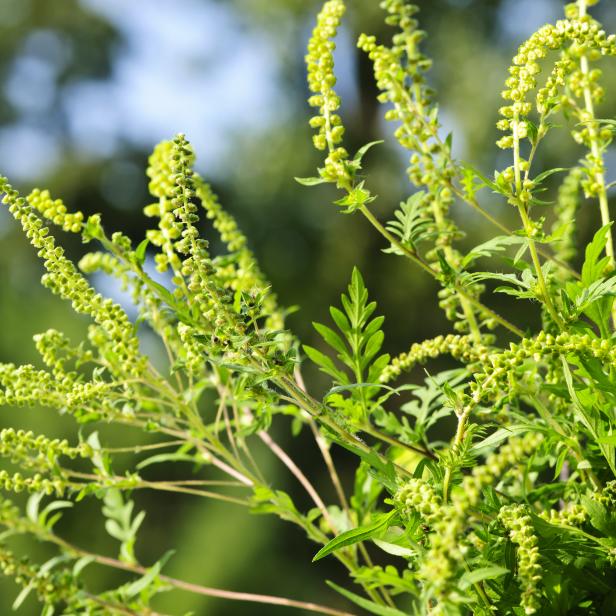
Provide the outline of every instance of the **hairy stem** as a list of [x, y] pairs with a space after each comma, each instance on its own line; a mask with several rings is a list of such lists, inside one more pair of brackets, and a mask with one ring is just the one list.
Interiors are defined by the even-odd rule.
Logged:
[[534, 231], [527, 211], [527, 207], [521, 198], [523, 190], [521, 164], [520, 148], [519, 125], [520, 121], [518, 112], [516, 112], [512, 123], [513, 131], [513, 143], [515, 185], [516, 203], [527, 237], [530, 252], [543, 301], [551, 317], [560, 329], [564, 329], [564, 323], [558, 314], [553, 304], [545, 279], [537, 252], [535, 243], [532, 237]]
[[[598, 187], [598, 199], [602, 226], [610, 224], [611, 220], [604, 169], [604, 161], [599, 142], [593, 98], [589, 83], [590, 70], [588, 56], [584, 53], [580, 54], [580, 67], [583, 77], [583, 95], [586, 114], [588, 121], [587, 125], [593, 162], [597, 167], [593, 178]], [[611, 228], [607, 235], [607, 240], [605, 250], [608, 257], [611, 271], [616, 270], [616, 259], [612, 232]], [[580, 17], [587, 16], [587, 0], [578, 0]], [[612, 306], [612, 321], [616, 328], [616, 301]]]
[[[451, 447], [455, 454], [456, 449], [461, 445], [465, 436], [468, 419], [472, 411], [479, 403], [486, 387], [493, 381], [495, 377], [494, 371], [483, 383], [479, 384], [475, 392], [470, 401], [459, 413], [456, 411], [458, 422], [456, 432]], [[451, 466], [446, 466], [443, 482], [443, 502], [447, 503], [449, 497], [450, 487], [453, 471]]]

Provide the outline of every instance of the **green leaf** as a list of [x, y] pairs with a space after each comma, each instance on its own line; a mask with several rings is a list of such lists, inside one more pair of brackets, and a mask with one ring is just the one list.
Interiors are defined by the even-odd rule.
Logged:
[[378, 380], [385, 367], [387, 366], [390, 360], [390, 354], [382, 354], [374, 360], [368, 371], [367, 381], [371, 383], [374, 382], [378, 382]]
[[601, 503], [587, 496], [583, 496], [581, 500], [582, 504], [589, 515], [590, 521], [593, 527], [608, 537], [616, 537], [616, 513], [608, 509]]
[[500, 428], [482, 440], [472, 446], [471, 453], [476, 456], [485, 455], [495, 449], [499, 444], [516, 434], [521, 434], [527, 432], [531, 429], [529, 425], [514, 425], [504, 428]]
[[89, 242], [93, 239], [99, 239], [103, 238], [104, 234], [103, 229], [101, 223], [101, 218], [99, 214], [93, 215], [88, 217], [88, 218], [82, 234], [85, 242]]
[[319, 366], [322, 371], [331, 376], [338, 382], [346, 385], [349, 381], [348, 376], [336, 367], [332, 359], [323, 353], [314, 348], [307, 345], [303, 345], [303, 349], [310, 360], [318, 366]]
[[604, 435], [598, 433], [597, 420], [597, 414], [592, 407], [587, 404], [580, 397], [576, 391], [573, 382], [573, 376], [566, 359], [561, 357], [565, 379], [573, 404], [577, 416], [597, 443], [613, 475], [616, 476], [616, 467], [614, 459], [614, 446], [607, 443], [603, 443], [598, 440]]
[[295, 181], [302, 185], [307, 186], [312, 186], [321, 184], [329, 182], [321, 177], [310, 177], [306, 178], [294, 177]]
[[479, 180], [482, 184], [484, 186], [491, 188], [495, 192], [501, 194], [506, 194], [504, 190], [500, 188], [498, 184], [488, 178], [474, 167], [465, 163], [460, 165], [462, 169], [473, 177]]
[[364, 188], [364, 183], [363, 181], [351, 189], [345, 197], [334, 202], [335, 204], [343, 207], [347, 207], [346, 213], [350, 213], [375, 200], [376, 197], [372, 195], [368, 189]]
[[380, 350], [384, 341], [384, 333], [379, 330], [370, 336], [366, 341], [361, 363], [362, 369], [364, 369], [376, 355]]
[[187, 454], [177, 453], [169, 453], [167, 454], [157, 454], [139, 462], [136, 467], [139, 470], [143, 470], [142, 469], [152, 465], [171, 461], [176, 462], [182, 461], [192, 463], [194, 464], [198, 462], [195, 457]]
[[44, 496], [44, 492], [39, 492], [31, 495], [28, 499], [26, 508], [26, 512], [29, 519], [31, 521], [34, 523], [38, 523], [39, 510], [39, 506], [41, 501]]
[[547, 170], [541, 173], [532, 179], [533, 183], [538, 186], [543, 180], [554, 174], [571, 170], [568, 168], [552, 168], [554, 169]]
[[398, 479], [395, 467], [391, 461], [382, 456], [374, 449], [365, 450], [357, 446], [352, 442], [338, 438], [333, 434], [330, 436], [342, 447], [356, 455], [365, 463], [371, 474], [375, 475], [379, 483], [380, 483], [392, 493], [396, 491], [398, 487]]
[[12, 607], [14, 611], [18, 610], [34, 588], [34, 582], [31, 583], [24, 587], [13, 602]]
[[327, 344], [342, 355], [349, 355], [346, 346], [341, 338], [333, 330], [326, 326], [316, 322], [313, 322], [313, 326]]
[[38, 520], [38, 524], [50, 530], [53, 526], [60, 518], [62, 514], [57, 514], [49, 519], [49, 514], [59, 510], [73, 507], [73, 502], [69, 501], [59, 500], [50, 503], [43, 511], [39, 513]]
[[341, 299], [344, 307], [353, 329], [357, 329], [361, 328], [370, 316], [376, 307], [375, 301], [367, 305], [368, 293], [361, 274], [357, 267], [354, 267], [351, 278], [351, 282], [348, 288], [348, 297], [342, 295]]
[[375, 520], [371, 524], [358, 527], [342, 533], [330, 541], [317, 552], [313, 559], [313, 563], [317, 561], [337, 550], [349, 545], [364, 541], [381, 532], [386, 529], [389, 523], [397, 513], [396, 509], [386, 514], [377, 515]]
[[384, 322], [385, 318], [384, 316], [378, 316], [371, 320], [365, 327], [363, 333], [363, 337], [368, 337], [379, 331], [382, 326]]
[[481, 257], [491, 257], [497, 252], [501, 252], [511, 245], [523, 244], [527, 241], [523, 237], [512, 235], [508, 235], [506, 236], [497, 236], [473, 248], [464, 258], [461, 264], [461, 268], [465, 269], [477, 259]]
[[117, 521], [113, 519], [108, 519], [105, 523], [105, 528], [108, 534], [119, 541], [123, 541], [127, 539], [127, 533], [125, 529], [123, 529]]
[[139, 579], [123, 588], [123, 595], [128, 598], [133, 598], [156, 581], [156, 579], [160, 572], [161, 566], [160, 562], [157, 562]]
[[94, 562], [96, 562], [96, 558], [93, 556], [83, 556], [77, 560], [73, 566], [72, 573], [74, 577], [78, 577], [81, 572], [85, 567]]
[[149, 279], [148, 283], [157, 293], [160, 299], [162, 299], [170, 308], [175, 308], [176, 304], [175, 298], [171, 292], [165, 287], [161, 284], [151, 279]]
[[440, 249], [437, 249], [437, 257], [439, 262], [440, 270], [439, 279], [445, 283], [446, 285], [455, 284], [458, 272], [456, 270], [448, 261], [444, 251]]
[[339, 586], [328, 580], [325, 582], [333, 589], [360, 607], [373, 614], [380, 616], [408, 616], [406, 613], [394, 608], [380, 605], [376, 603]]
[[414, 558], [418, 555], [414, 550], [392, 543], [378, 539], [374, 538], [372, 540], [375, 545], [388, 554], [409, 559]]
[[378, 141], [373, 141], [366, 144], [360, 148], [356, 153], [353, 159], [354, 162], [361, 162], [365, 154], [373, 147], [380, 144], [384, 143], [384, 140], [376, 140]]
[[504, 274], [496, 272], [476, 272], [467, 277], [474, 282], [480, 282], [486, 280], [499, 280], [513, 284], [525, 289], [529, 289], [529, 285], [525, 281], [521, 280], [514, 274]]
[[333, 387], [324, 395], [324, 399], [328, 397], [344, 391], [350, 391], [362, 388], [371, 388], [375, 387], [380, 389], [384, 389], [393, 393], [396, 393], [396, 389], [386, 385], [375, 382], [368, 382], [364, 383], [360, 383], [344, 385], [341, 385]]
[[[424, 205], [424, 199], [427, 194], [423, 191], [419, 191], [410, 196], [406, 201], [401, 203], [399, 209], [394, 212], [395, 220], [387, 222], [386, 226], [388, 231], [399, 238], [402, 245], [415, 251], [418, 243], [427, 240], [435, 236], [433, 220]], [[384, 250], [384, 252], [403, 256], [404, 254], [400, 249], [392, 245], [390, 248]]]
[[603, 280], [597, 280], [582, 290], [582, 291], [575, 301], [576, 308], [578, 314], [584, 312], [586, 309], [599, 300], [607, 296], [612, 296], [616, 295], [616, 276]]
[[140, 242], [135, 251], [135, 258], [136, 262], [140, 267], [144, 264], [146, 255], [146, 249], [150, 242], [151, 241], [147, 238]]
[[608, 233], [610, 233], [612, 223], [609, 223], [597, 231], [594, 236], [592, 241], [587, 245], [585, 252], [585, 260], [581, 270], [582, 282], [586, 288], [592, 283], [603, 276], [605, 272], [605, 268], [609, 261], [609, 257], [601, 257], [607, 242]]
[[[569, 449], [563, 446], [556, 460], [553, 478], [554, 481], [559, 477], [562, 471], [565, 462], [569, 454]], [[578, 467], [579, 470], [579, 464]]]
[[487, 579], [493, 579], [501, 576], [510, 573], [510, 570], [504, 567], [497, 565], [491, 565], [464, 573], [461, 577], [458, 585], [460, 590], [464, 590], [477, 583]]
[[333, 319], [337, 326], [341, 331], [347, 335], [351, 333], [351, 326], [347, 318], [342, 311], [335, 307], [330, 307], [330, 313]]

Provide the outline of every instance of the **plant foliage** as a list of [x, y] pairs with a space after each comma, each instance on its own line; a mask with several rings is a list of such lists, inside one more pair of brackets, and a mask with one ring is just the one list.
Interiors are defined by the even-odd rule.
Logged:
[[[194, 171], [194, 152], [183, 134], [157, 146], [149, 161], [151, 229], [137, 247], [121, 232], [107, 233], [98, 214], [86, 218], [41, 189], [23, 197], [2, 177], [3, 201], [44, 263], [43, 284], [90, 320], [87, 339], [74, 341], [51, 329], [33, 338], [44, 366], [0, 364], [0, 405], [46, 407], [75, 420], [72, 442], [8, 428], [0, 432], [0, 454], [14, 465], [0, 471], [4, 493], [29, 492], [30, 498], [2, 496], [0, 570], [23, 587], [13, 606], [35, 593], [46, 614], [155, 614], [157, 595], [170, 588], [340, 615], [351, 612], [285, 598], [222, 591], [165, 576], [166, 553], [152, 564], [139, 561], [139, 529], [147, 512], [136, 510], [132, 493], [144, 489], [216, 499], [276, 516], [299, 527], [315, 545], [315, 560], [335, 558], [351, 576], [347, 588], [329, 582], [354, 611], [382, 615], [611, 614], [616, 612], [616, 306], [616, 265], [608, 200], [605, 155], [613, 136], [614, 121], [596, 118], [595, 106], [604, 96], [595, 59], [616, 56], [616, 36], [607, 34], [588, 12], [591, 0], [566, 5], [564, 19], [542, 27], [521, 45], [506, 78], [498, 146], [511, 151], [511, 164], [489, 178], [451, 157], [451, 138], [441, 137], [438, 108], [425, 76], [431, 61], [423, 54], [415, 7], [402, 0], [382, 1], [386, 22], [395, 30], [388, 44], [363, 33], [358, 44], [373, 63], [377, 86], [400, 145], [408, 150], [411, 193], [389, 223], [379, 221], [378, 202], [361, 170], [371, 143], [351, 157], [343, 146], [344, 130], [334, 72], [334, 40], [345, 10], [344, 0], [326, 1], [309, 42], [307, 61], [315, 147], [325, 155], [317, 176], [299, 180], [302, 185], [333, 184], [342, 194], [336, 202], [343, 212], [364, 217], [384, 239], [384, 250], [441, 284], [438, 302], [451, 322], [451, 332], [412, 344], [396, 358], [383, 353], [384, 323], [356, 267], [329, 324], [313, 324], [324, 343], [320, 348], [303, 345], [285, 326], [286, 315], [234, 219], [222, 208], [206, 181]], [[336, 501], [328, 502], [268, 432], [276, 417], [310, 429], [335, 489]], [[85, 500], [99, 503], [107, 533], [119, 543], [115, 559], [68, 542], [56, 527], [65, 509], [81, 507]], [[249, 448], [259, 439], [301, 483], [314, 505], [307, 511], [267, 480]], [[536, 169], [535, 152], [559, 123], [586, 151], [574, 168]], [[495, 228], [494, 237], [464, 254], [456, 242], [464, 234], [448, 212], [453, 207], [473, 207]], [[486, 285], [537, 312], [542, 325], [526, 332], [493, 309]], [[97, 435], [106, 423], [146, 433], [154, 442], [135, 451], [138, 460], [126, 470], [125, 450]], [[98, 271], [117, 278], [130, 291], [140, 316], [133, 322], [119, 304], [97, 292], [87, 276]], [[591, 242], [581, 247], [582, 271], [576, 271], [575, 218], [582, 200], [602, 221]], [[476, 195], [486, 187], [519, 216], [519, 229], [509, 229], [481, 208]], [[128, 575], [126, 583], [102, 591], [89, 588], [84, 569], [111, 566]], [[55, 230], [76, 234], [98, 247], [76, 265], [65, 256]], [[18, 537], [26, 535], [50, 545], [56, 553], [44, 563], [21, 559]], [[304, 361], [315, 363], [332, 381], [323, 397], [306, 390], [301, 372]], [[346, 485], [335, 468], [341, 447], [356, 455], [354, 485]], [[168, 362], [158, 367], [143, 351], [140, 337], [145, 329], [157, 338]], [[225, 250], [215, 254], [199, 229], [200, 214], [217, 230]], [[458, 367], [438, 372], [429, 362], [449, 354]], [[161, 463], [178, 465], [177, 478], [169, 481], [157, 473]], [[558, 202], [553, 207], [543, 193], [559, 178]], [[554, 210], [551, 230], [538, 211]]]

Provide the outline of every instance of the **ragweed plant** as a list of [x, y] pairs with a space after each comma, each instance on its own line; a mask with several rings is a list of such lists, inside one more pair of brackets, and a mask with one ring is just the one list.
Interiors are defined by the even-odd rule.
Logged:
[[[147, 170], [153, 202], [143, 210], [154, 223], [136, 247], [122, 232], [107, 233], [98, 214], [86, 218], [43, 190], [21, 197], [5, 178], [0, 178], [2, 200], [44, 262], [43, 284], [91, 321], [86, 339], [73, 342], [54, 329], [33, 338], [43, 366], [0, 364], [0, 405], [46, 407], [73, 419], [77, 428], [70, 442], [9, 427], [0, 432], [0, 455], [8, 462], [0, 475], [5, 494], [0, 505], [0, 570], [23, 588], [14, 605], [35, 593], [47, 614], [156, 614], [157, 594], [170, 589], [338, 615], [352, 612], [286, 598], [215, 589], [164, 575], [165, 554], [155, 563], [140, 562], [137, 546], [144, 512], [135, 510], [134, 491], [155, 490], [218, 500], [276, 516], [299, 527], [315, 545], [315, 560], [335, 558], [350, 577], [349, 588], [330, 583], [354, 611], [379, 615], [610, 614], [616, 610], [616, 341], [616, 277], [605, 161], [616, 121], [597, 117], [596, 107], [605, 94], [596, 60], [616, 55], [616, 36], [607, 34], [588, 12], [591, 0], [566, 5], [564, 19], [541, 28], [520, 46], [505, 81], [498, 146], [511, 151], [510, 164], [489, 178], [452, 157], [451, 140], [442, 133], [415, 7], [402, 0], [382, 1], [391, 42], [362, 33], [357, 45], [372, 61], [386, 120], [396, 123], [395, 137], [409, 153], [410, 194], [390, 222], [380, 221], [378, 201], [361, 169], [372, 142], [352, 156], [344, 146], [342, 103], [335, 90], [334, 40], [345, 11], [344, 0], [328, 0], [319, 15], [306, 55], [315, 147], [325, 155], [317, 176], [298, 180], [305, 185], [332, 183], [342, 194], [335, 204], [346, 213], [362, 216], [383, 238], [383, 249], [441, 284], [438, 300], [453, 328], [433, 339], [400, 344], [397, 358], [382, 352], [384, 319], [356, 268], [339, 306], [330, 307], [331, 323], [314, 325], [324, 346], [305, 346], [285, 326], [286, 315], [236, 222], [221, 206], [208, 183], [193, 170], [195, 153], [184, 135], [156, 146]], [[268, 432], [274, 416], [312, 433], [338, 501], [330, 503]], [[64, 510], [89, 499], [99, 503], [107, 531], [119, 544], [114, 558], [68, 541], [55, 527]], [[258, 439], [301, 484], [314, 505], [306, 511], [268, 481], [250, 448]], [[547, 134], [563, 127], [585, 151], [573, 168], [537, 169], [537, 153]], [[497, 231], [490, 240], [465, 252], [458, 242], [464, 233], [449, 213], [453, 207], [472, 207]], [[524, 330], [494, 310], [488, 288], [523, 302], [541, 318], [535, 330]], [[133, 322], [121, 306], [97, 292], [86, 276], [96, 271], [115, 277], [130, 291], [139, 315]], [[108, 423], [147, 433], [153, 444], [120, 448], [97, 434]], [[477, 194], [486, 187], [519, 216], [519, 227], [511, 230], [480, 206]], [[127, 574], [124, 584], [101, 591], [89, 588], [83, 570], [109, 566]], [[99, 246], [75, 265], [59, 246], [53, 227]], [[311, 361], [331, 379], [331, 387], [322, 398], [308, 392], [302, 377], [302, 362]], [[21, 535], [46, 543], [57, 552], [43, 564], [16, 556]], [[599, 212], [593, 240], [580, 248], [574, 229], [582, 208]], [[141, 348], [141, 330], [157, 336], [167, 362], [154, 364]], [[340, 448], [357, 456], [354, 482], [348, 486], [336, 469]], [[193, 471], [171, 481], [154, 472], [160, 465], [191, 462]], [[216, 255], [199, 230], [202, 215], [219, 235], [226, 250]], [[441, 355], [449, 355], [458, 367], [438, 372], [429, 363]], [[564, 171], [555, 203], [539, 198]], [[124, 454], [132, 452], [139, 460], [127, 470]], [[151, 273], [146, 260], [152, 259], [162, 278]], [[418, 365], [429, 373], [420, 386]]]

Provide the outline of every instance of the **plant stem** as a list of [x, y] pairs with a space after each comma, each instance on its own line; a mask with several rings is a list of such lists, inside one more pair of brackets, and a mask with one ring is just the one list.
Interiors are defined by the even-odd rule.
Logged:
[[[495, 378], [495, 373], [493, 372], [483, 383], [479, 384], [470, 402], [458, 413], [456, 412], [458, 418], [458, 422], [455, 436], [451, 448], [454, 452], [461, 444], [464, 438], [468, 419], [472, 411], [479, 403], [487, 385]], [[443, 502], [447, 503], [449, 495], [451, 481], [453, 473], [451, 466], [446, 466], [443, 482]]]
[[[177, 589], [205, 596], [223, 598], [229, 600], [259, 603], [301, 609], [311, 612], [324, 614], [332, 616], [355, 616], [350, 613], [314, 603], [299, 601], [282, 597], [260, 594], [237, 592], [207, 587], [180, 580], [160, 573], [157, 578]], [[137, 574], [144, 575], [148, 573], [148, 569], [139, 565], [131, 564], [109, 557], [98, 555], [79, 548], [54, 535], [45, 535], [46, 539], [56, 544], [68, 552], [80, 557], [86, 557], [91, 558], [99, 564]]]
[[[440, 278], [439, 274], [416, 253], [403, 245], [390, 233], [383, 226], [370, 211], [367, 207], [363, 206], [359, 209], [368, 220], [379, 232], [384, 237], [407, 257], [417, 264], [434, 278], [438, 280]], [[524, 332], [515, 326], [486, 306], [470, 294], [458, 284], [454, 282], [453, 288], [488, 317], [494, 320], [520, 338], [524, 338]]]
[[110, 448], [106, 447], [102, 448], [104, 452], [111, 453], [129, 453], [138, 454], [144, 451], [170, 447], [179, 446], [184, 444], [184, 440], [176, 440], [174, 441], [169, 441], [145, 445], [137, 445], [129, 447]]
[[[410, 109], [414, 110], [414, 119], [419, 119], [425, 130], [427, 130], [438, 145], [444, 151], [444, 143], [440, 136], [436, 127], [433, 123], [426, 121], [425, 115], [420, 107], [410, 95], [407, 90], [401, 88], [399, 93], [406, 101]], [[474, 198], [470, 198], [463, 192], [449, 179], [445, 179], [445, 185], [453, 191], [459, 198], [470, 206], [495, 226], [510, 236], [512, 231], [483, 209]], [[580, 275], [569, 265], [540, 249], [539, 253], [545, 258], [553, 261], [568, 271], [578, 279]], [[404, 113], [404, 108], [397, 103], [396, 107], [399, 113]], [[447, 162], [453, 166], [456, 164], [449, 158]]]
[[519, 113], [515, 111], [512, 123], [514, 164], [516, 205], [522, 221], [527, 238], [530, 251], [540, 289], [545, 306], [553, 320], [557, 324], [560, 329], [564, 329], [564, 323], [558, 314], [552, 302], [544, 276], [533, 237], [533, 229], [532, 224], [528, 215], [526, 204], [522, 201], [523, 186], [522, 181], [520, 148], [519, 125], [520, 124]]
[[396, 447], [410, 451], [417, 454], [418, 453], [424, 457], [435, 461], [438, 460], [437, 456], [431, 452], [406, 443], [382, 433], [369, 424], [363, 424], [360, 429], [364, 432], [372, 436], [377, 439]]
[[[294, 390], [303, 395], [300, 397], [292, 396], [294, 401], [301, 402], [301, 407], [308, 411], [313, 416], [324, 424], [343, 440], [367, 453], [375, 453], [370, 447], [360, 439], [349, 432], [332, 419], [323, 413], [321, 409], [322, 406], [308, 394], [304, 392], [297, 386], [293, 380], [285, 377], [284, 382], [287, 390], [290, 394]], [[434, 455], [429, 451], [415, 446], [404, 444], [381, 433], [370, 425], [361, 426], [361, 430], [380, 440], [401, 447], [406, 448], [425, 457], [433, 459]]]
[[[470, 334], [476, 344], [481, 344], [481, 332], [478, 325], [473, 307], [466, 296], [459, 291], [457, 291], [459, 298], [460, 304], [469, 327]], [[434, 197], [432, 210], [437, 227], [441, 229], [445, 226], [445, 220], [438, 199]], [[450, 245], [446, 243], [444, 250], [445, 257], [449, 263], [453, 263], [453, 251]]]
[[[609, 225], [611, 221], [604, 169], [604, 161], [599, 142], [597, 131], [594, 104], [589, 83], [590, 70], [588, 56], [584, 53], [580, 53], [580, 68], [582, 75], [584, 104], [588, 121], [587, 124], [592, 157], [595, 168], [594, 180], [598, 187], [598, 199], [602, 226]], [[616, 260], [612, 232], [611, 228], [608, 233], [605, 250], [608, 257], [611, 271], [616, 270]], [[580, 18], [587, 16], [587, 0], [578, 0]], [[616, 328], [616, 301], [612, 305], [612, 321]]]
[[283, 463], [296, 478], [304, 488], [311, 498], [321, 513], [334, 535], [338, 534], [339, 531], [324, 503], [320, 496], [312, 484], [290, 456], [272, 439], [268, 433], [264, 431], [259, 431], [258, 436], [267, 446]]
[[528, 237], [529, 249], [534, 266], [541, 293], [546, 307], [552, 319], [561, 330], [565, 328], [565, 324], [558, 314], [553, 303], [548, 289], [537, 252], [535, 243], [531, 236], [533, 231], [531, 222], [528, 216], [527, 210], [523, 204], [518, 203], [518, 210]]
[[[350, 516], [349, 505], [336, 468], [330, 452], [329, 444], [319, 430], [315, 421], [309, 413], [303, 411], [316, 443], [320, 451], [326, 466], [340, 503], [350, 522]], [[307, 392], [301, 371], [298, 365], [294, 372], [295, 379], [298, 386], [305, 394]]]
[[[463, 293], [457, 291], [461, 307], [468, 325], [470, 333], [475, 343], [481, 343], [481, 333], [478, 325], [473, 307]], [[426, 112], [422, 103], [421, 85], [418, 81], [413, 84], [414, 98], [412, 98], [408, 90], [402, 90], [408, 101], [410, 107], [414, 105], [417, 109], [417, 115], [425, 120]], [[438, 194], [432, 194], [432, 211], [435, 223], [439, 233], [446, 233], [446, 223]], [[454, 254], [449, 239], [444, 246], [444, 252], [446, 260], [450, 263], [454, 263]], [[448, 150], [439, 138], [436, 141], [445, 157], [447, 154]], [[421, 148], [427, 156], [430, 146], [427, 141], [421, 143]], [[447, 162], [453, 166], [449, 156], [447, 156]], [[438, 136], [438, 131], [434, 130], [432, 133]], [[409, 51], [409, 58], [413, 53]]]
[[[181, 493], [224, 501], [234, 504], [245, 506], [250, 506], [249, 502], [243, 499], [213, 492], [185, 487], [178, 482], [150, 481], [140, 480], [139, 483], [129, 485], [131, 489], [150, 489], [162, 491]], [[102, 477], [97, 475], [68, 470], [67, 475], [75, 478], [98, 482], [102, 479], [111, 479], [116, 483], [121, 485], [128, 480], [124, 477], [119, 476], [109, 477]], [[83, 489], [83, 484], [75, 483], [70, 486], [76, 489]], [[100, 488], [114, 487], [114, 484], [108, 486], [101, 482]]]
[[[347, 499], [338, 474], [329, 449], [329, 444], [320, 432], [314, 419], [306, 411], [302, 411], [309, 426], [314, 438], [323, 458], [339, 501], [349, 523], [351, 523], [352, 519]], [[364, 560], [368, 566], [374, 566], [366, 547], [363, 542], [359, 542], [358, 548]], [[294, 374], [298, 386], [306, 393], [306, 389], [300, 369], [296, 367]], [[381, 595], [390, 606], [395, 607], [395, 606], [386, 588], [380, 588]]]

